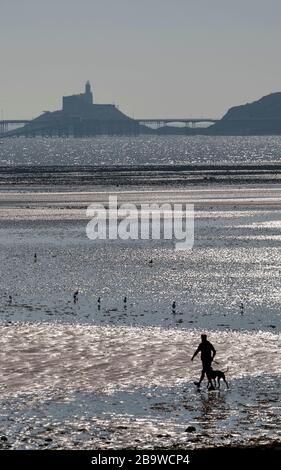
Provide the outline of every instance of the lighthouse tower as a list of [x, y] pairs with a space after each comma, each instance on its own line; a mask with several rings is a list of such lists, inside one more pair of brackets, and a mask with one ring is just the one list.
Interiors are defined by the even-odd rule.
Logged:
[[91, 90], [91, 86], [89, 81], [87, 81], [85, 86], [85, 90], [84, 97], [86, 102], [90, 104], [93, 104], [93, 94]]

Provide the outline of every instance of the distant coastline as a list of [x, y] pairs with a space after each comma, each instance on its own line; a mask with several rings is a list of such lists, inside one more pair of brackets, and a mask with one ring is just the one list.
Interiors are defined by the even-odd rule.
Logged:
[[182, 128], [169, 126], [160, 128], [156, 130], [157, 134], [170, 134], [209, 135], [223, 135], [227, 136], [244, 135], [281, 135], [281, 92], [277, 92], [265, 96], [254, 102], [230, 108], [221, 120], [206, 128]]
[[22, 127], [0, 134], [1, 138], [22, 136], [31, 137], [41, 136], [48, 137], [71, 137], [86, 137], [100, 135], [138, 135], [142, 134], [165, 135], [182, 135], [247, 136], [281, 135], [281, 92], [272, 93], [254, 102], [230, 108], [221, 119], [207, 127], [198, 127], [196, 120], [175, 119], [175, 124], [185, 120], [186, 125], [182, 127], [171, 125], [172, 121], [162, 119], [169, 125], [162, 125], [160, 118], [157, 129], [146, 126], [139, 120], [131, 118], [119, 110], [116, 106], [109, 104], [99, 104], [93, 103], [93, 97], [89, 82], [87, 82], [85, 93], [64, 97], [62, 110], [51, 112], [45, 112]]

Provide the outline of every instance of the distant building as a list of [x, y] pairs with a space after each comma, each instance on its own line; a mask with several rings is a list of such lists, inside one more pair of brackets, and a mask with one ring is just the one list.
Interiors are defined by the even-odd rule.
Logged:
[[91, 90], [91, 86], [89, 81], [87, 81], [85, 87], [85, 91], [84, 96], [87, 102], [90, 102], [88, 103], [93, 104], [93, 94]]
[[6, 136], [18, 136], [22, 135], [29, 136], [91, 136], [104, 134], [109, 135], [135, 135], [139, 133], [141, 129], [147, 130], [142, 126], [140, 126], [138, 122], [125, 115], [112, 104], [93, 104], [93, 97], [90, 82], [86, 81], [85, 92], [80, 94], [68, 96], [64, 96], [62, 102], [62, 110], [51, 112], [45, 112], [23, 127], [6, 133]]
[[85, 92], [81, 94], [66, 96], [63, 97], [63, 111], [68, 114], [80, 114], [84, 112], [82, 111], [89, 111], [89, 106], [93, 106], [93, 94], [91, 90], [91, 86], [89, 81], [87, 81], [85, 87]]

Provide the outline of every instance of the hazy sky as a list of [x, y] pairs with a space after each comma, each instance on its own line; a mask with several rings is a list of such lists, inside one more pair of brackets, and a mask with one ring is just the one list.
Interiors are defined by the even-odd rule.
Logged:
[[281, 90], [281, 63], [280, 56], [281, 34], [281, 0], [78, 0], [0, 0], [0, 106], [6, 118], [33, 118], [44, 110], [61, 109], [61, 95], [82, 92], [85, 81], [89, 79], [94, 89], [94, 98], [99, 103], [115, 103], [131, 117], [178, 117], [199, 116], [220, 117], [231, 106], [254, 100], [266, 94]]

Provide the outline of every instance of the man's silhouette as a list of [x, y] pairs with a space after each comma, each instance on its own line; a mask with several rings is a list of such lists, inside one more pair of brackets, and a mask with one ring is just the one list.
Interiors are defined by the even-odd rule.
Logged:
[[201, 376], [199, 382], [195, 382], [195, 384], [199, 388], [202, 381], [203, 381], [206, 372], [206, 374], [210, 384], [210, 388], [208, 389], [214, 389], [210, 372], [212, 361], [213, 361], [216, 354], [216, 351], [213, 345], [207, 340], [207, 335], [202, 333], [201, 338], [201, 342], [193, 355], [191, 359], [192, 362], [194, 358], [200, 351], [201, 352], [202, 370]]

